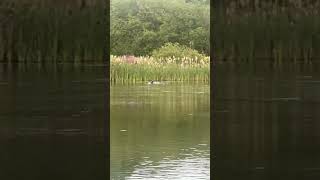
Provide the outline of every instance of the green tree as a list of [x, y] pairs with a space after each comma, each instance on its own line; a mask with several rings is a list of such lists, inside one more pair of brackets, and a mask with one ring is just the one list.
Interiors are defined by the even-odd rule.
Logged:
[[197, 50], [208, 55], [209, 53], [209, 35], [210, 19], [209, 4], [202, 0], [195, 1], [175, 0], [171, 1], [163, 0], [115, 0], [111, 2], [111, 54], [118, 55], [130, 54], [139, 55], [151, 55], [152, 51], [159, 48], [168, 42], [180, 44]]

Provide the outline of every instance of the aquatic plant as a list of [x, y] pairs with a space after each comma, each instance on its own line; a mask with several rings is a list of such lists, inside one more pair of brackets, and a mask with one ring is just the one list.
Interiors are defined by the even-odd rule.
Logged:
[[176, 57], [171, 58], [159, 59], [152, 57], [136, 57], [134, 62], [129, 62], [123, 57], [111, 56], [110, 76], [111, 82], [135, 82], [153, 80], [163, 81], [167, 80], [174, 81], [202, 81], [209, 82], [210, 72], [209, 57], [205, 57], [201, 59], [195, 59], [184, 57], [178, 60]]

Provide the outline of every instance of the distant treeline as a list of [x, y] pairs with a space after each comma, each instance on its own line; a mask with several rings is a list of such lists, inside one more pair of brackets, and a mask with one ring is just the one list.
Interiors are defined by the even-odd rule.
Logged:
[[125, 55], [129, 54], [134, 55], [150, 55], [152, 51], [169, 42], [174, 43], [178, 43], [189, 47], [207, 55], [209, 55], [210, 23], [210, 0], [125, 0], [112, 0], [111, 3], [111, 54], [116, 55]]
[[214, 39], [213, 46], [216, 60], [240, 60], [251, 61], [259, 59], [270, 59], [278, 63], [285, 61], [301, 61], [311, 62], [320, 58], [320, 1], [308, 0], [215, 0], [214, 3], [215, 18], [213, 22]]
[[106, 1], [104, 0], [0, 0], [0, 62], [89, 62], [102, 61], [104, 52], [105, 39], [107, 30], [104, 26]]

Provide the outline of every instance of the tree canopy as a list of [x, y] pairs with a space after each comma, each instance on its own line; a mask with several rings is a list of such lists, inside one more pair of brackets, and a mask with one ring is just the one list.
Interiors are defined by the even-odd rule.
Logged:
[[138, 55], [151, 55], [152, 51], [159, 48], [167, 43], [178, 43], [196, 50], [202, 53], [209, 55], [210, 17], [210, 9], [208, 0], [133, 0], [113, 0], [111, 3], [111, 12], [110, 16], [111, 20], [111, 27], [110, 31], [111, 35], [111, 54], [116, 55], [123, 55], [127, 54]]

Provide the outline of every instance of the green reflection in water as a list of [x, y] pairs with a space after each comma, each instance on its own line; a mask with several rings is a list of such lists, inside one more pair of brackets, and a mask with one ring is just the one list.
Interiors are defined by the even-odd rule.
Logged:
[[210, 108], [209, 93], [209, 84], [186, 84], [174, 82], [170, 82], [165, 84], [159, 85], [136, 84], [134, 85], [111, 85], [111, 175], [112, 179], [183, 179], [189, 178], [194, 179], [209, 179], [209, 160], [210, 156], [209, 152], [210, 130], [209, 112]]

